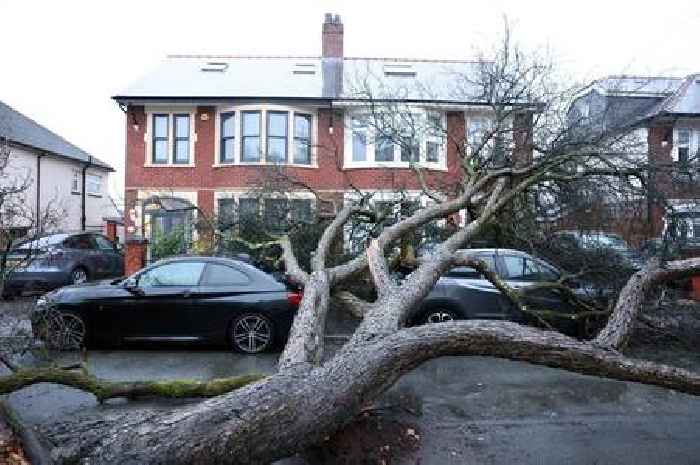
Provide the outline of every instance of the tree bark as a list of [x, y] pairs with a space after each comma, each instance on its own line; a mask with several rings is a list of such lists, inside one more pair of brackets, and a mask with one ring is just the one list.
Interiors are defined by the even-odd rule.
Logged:
[[615, 349], [622, 349], [626, 344], [634, 321], [637, 317], [650, 291], [661, 283], [684, 278], [700, 272], [700, 257], [691, 259], [672, 261], [663, 264], [657, 261], [652, 261], [650, 265], [634, 274], [623, 288], [619, 296], [614, 309], [606, 325], [594, 340], [598, 345]]

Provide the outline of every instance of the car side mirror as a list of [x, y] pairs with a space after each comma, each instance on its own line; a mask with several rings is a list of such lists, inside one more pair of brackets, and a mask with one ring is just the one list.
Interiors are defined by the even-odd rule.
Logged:
[[129, 277], [131, 278], [127, 278], [124, 282], [123, 287], [130, 292], [136, 295], [144, 295], [144, 293], [142, 289], [138, 286], [138, 279], [133, 277]]

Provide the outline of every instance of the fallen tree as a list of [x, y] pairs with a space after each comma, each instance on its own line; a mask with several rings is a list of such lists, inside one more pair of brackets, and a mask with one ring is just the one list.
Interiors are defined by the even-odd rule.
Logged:
[[[495, 124], [473, 145], [446, 134], [447, 143], [459, 146], [463, 181], [452, 195], [431, 195], [435, 202], [409, 215], [369, 239], [365, 251], [341, 265], [328, 266], [334, 243], [354, 216], [373, 217], [367, 196], [342, 206], [321, 237], [308, 270], [299, 266], [288, 239], [277, 242], [282, 247], [287, 273], [304, 286], [304, 295], [275, 374], [203, 401], [174, 407], [142, 408], [77, 415], [41, 428], [41, 438], [55, 463], [116, 464], [264, 464], [312, 446], [345, 425], [403, 375], [429, 359], [447, 355], [475, 355], [501, 357], [596, 376], [655, 385], [695, 395], [700, 394], [700, 375], [680, 369], [628, 358], [619, 352], [646, 291], [666, 278], [699, 272], [700, 260], [659, 263], [637, 273], [623, 291], [604, 330], [593, 341], [581, 341], [559, 333], [502, 321], [470, 320], [411, 327], [405, 327], [411, 311], [427, 295], [444, 272], [466, 260], [458, 251], [505, 207], [535, 188], [582, 177], [609, 183], [611, 178], [627, 180], [630, 176], [645, 182], [645, 167], [611, 163], [607, 154], [620, 154], [626, 133], [586, 135], [571, 130], [570, 122], [554, 131], [562, 119], [551, 115], [560, 110], [560, 103], [552, 100], [552, 89], [541, 81], [548, 69], [526, 59], [506, 41], [496, 61], [481, 64], [481, 98], [495, 114]], [[400, 281], [392, 273], [388, 258], [397, 241], [431, 222], [452, 216], [465, 211], [466, 221]], [[348, 342], [332, 356], [323, 347], [326, 321], [333, 299], [339, 299], [363, 320]], [[378, 298], [370, 302], [346, 293], [333, 294], [333, 290], [356, 274], [369, 272]], [[3, 392], [35, 382], [63, 382], [105, 397], [105, 391], [65, 381], [65, 373], [46, 372], [33, 378], [23, 371], [24, 381], [6, 388]], [[404, 128], [389, 128], [385, 132], [396, 135], [396, 144], [405, 140]], [[502, 138], [509, 133], [517, 144], [504, 154]], [[523, 126], [522, 122], [537, 118], [543, 120], [542, 136], [534, 137], [539, 121]], [[523, 156], [523, 148], [534, 153], [533, 157]], [[366, 104], [375, 105], [371, 95]]]

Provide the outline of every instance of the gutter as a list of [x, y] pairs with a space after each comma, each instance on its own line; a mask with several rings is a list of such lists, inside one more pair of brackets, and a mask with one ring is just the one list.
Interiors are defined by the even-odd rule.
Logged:
[[[166, 103], [174, 101], [181, 102], [195, 102], [211, 104], [233, 100], [248, 101], [283, 101], [304, 103], [329, 102], [339, 104], [360, 104], [370, 102], [384, 103], [433, 104], [468, 106], [489, 106], [489, 102], [479, 101], [465, 101], [445, 99], [403, 99], [381, 98], [374, 99], [366, 98], [342, 98], [320, 97], [289, 97], [259, 96], [255, 97], [247, 96], [138, 96], [133, 97], [117, 95], [110, 98], [121, 104], [141, 104], [151, 102], [157, 103], [161, 102]], [[515, 102], [506, 105], [519, 106], [527, 108], [537, 109], [543, 105], [536, 102]]]
[[90, 155], [87, 162], [83, 165], [82, 172], [82, 178], [81, 201], [81, 231], [86, 231], [86, 175], [87, 169], [93, 165], [92, 160], [92, 156]]

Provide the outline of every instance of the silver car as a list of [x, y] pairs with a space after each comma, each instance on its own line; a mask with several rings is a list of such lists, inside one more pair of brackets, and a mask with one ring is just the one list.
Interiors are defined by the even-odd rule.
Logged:
[[[410, 319], [411, 324], [435, 323], [460, 319], [495, 319], [519, 321], [527, 320], [528, 316], [521, 313], [513, 303], [475, 269], [468, 267], [455, 267], [439, 279], [432, 291], [412, 313]], [[552, 282], [560, 279], [561, 273], [557, 268], [542, 260], [520, 251], [509, 249], [469, 249], [468, 254], [486, 263], [490, 270], [494, 271], [510, 286], [517, 289], [527, 287], [539, 282]], [[560, 290], [540, 288], [526, 291], [524, 302], [533, 308], [550, 310], [568, 315], [577, 310]], [[585, 298], [586, 290], [581, 288], [574, 291]]]

